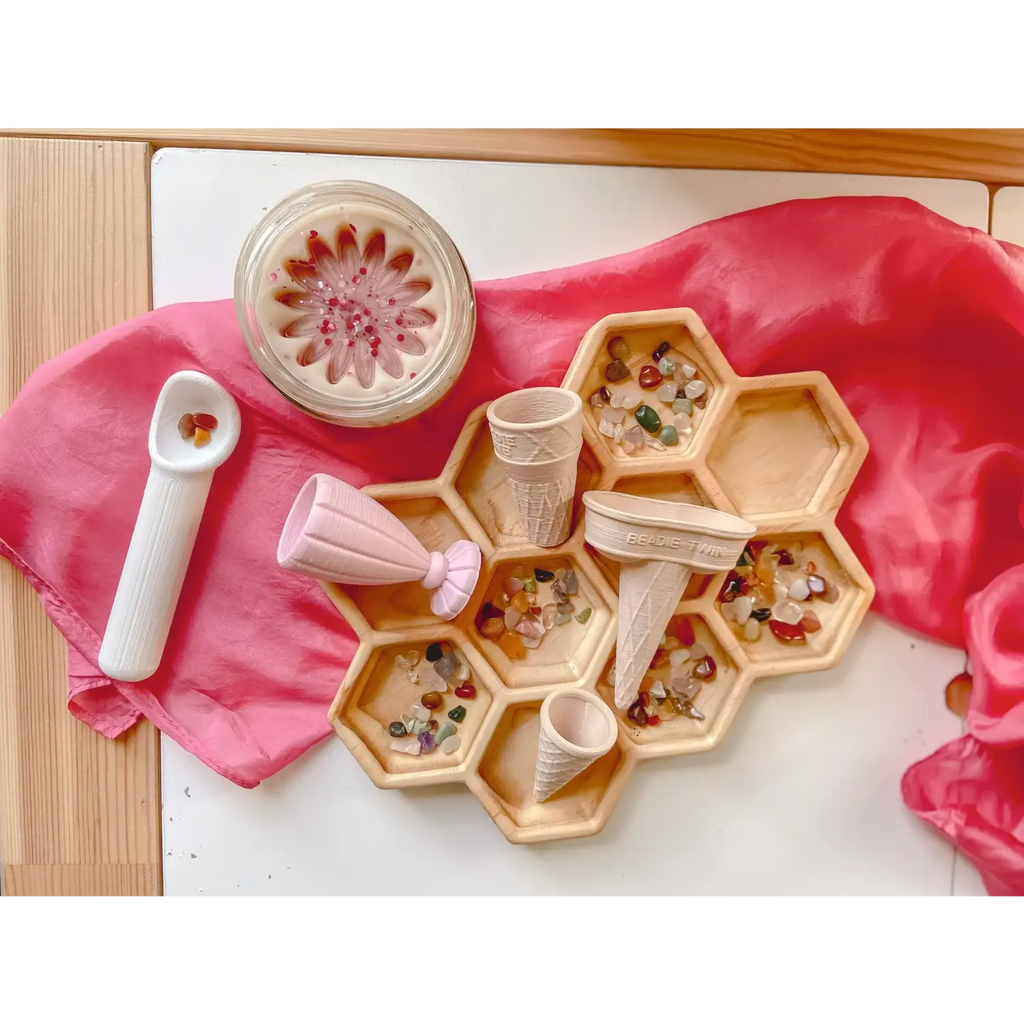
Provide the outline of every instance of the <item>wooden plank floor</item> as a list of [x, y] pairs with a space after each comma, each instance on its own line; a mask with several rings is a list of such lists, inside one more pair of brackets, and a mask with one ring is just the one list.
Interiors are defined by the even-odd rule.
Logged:
[[[34, 591], [8, 561], [0, 559], [0, 858], [3, 894], [159, 894], [161, 870], [159, 758], [157, 730], [145, 722], [113, 743], [72, 718], [66, 709], [65, 642], [44, 614]], [[40, 363], [97, 331], [150, 309], [148, 197], [149, 149], [147, 143], [0, 138], [0, 410], [5, 410], [27, 377]]]

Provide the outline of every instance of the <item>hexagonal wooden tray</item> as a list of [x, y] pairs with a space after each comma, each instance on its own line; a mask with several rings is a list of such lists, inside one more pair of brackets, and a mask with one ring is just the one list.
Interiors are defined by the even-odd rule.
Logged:
[[[387, 789], [461, 782], [472, 791], [510, 842], [526, 843], [594, 834], [604, 826], [634, 766], [642, 759], [710, 750], [721, 740], [753, 681], [760, 677], [825, 669], [839, 660], [873, 598], [873, 584], [835, 525], [835, 515], [867, 453], [867, 441], [825, 375], [814, 372], [750, 378], [737, 377], [691, 308], [606, 316], [587, 333], [562, 383], [584, 398], [584, 431], [571, 536], [560, 548], [539, 549], [526, 542], [502, 471], [494, 457], [483, 406], [470, 416], [441, 475], [434, 480], [366, 488], [432, 550], [441, 550], [461, 536], [479, 543], [485, 559], [480, 581], [469, 606], [454, 622], [443, 623], [430, 613], [426, 591], [417, 583], [388, 587], [324, 587], [360, 637], [360, 646], [328, 715], [334, 727], [374, 783]], [[742, 515], [758, 526], [758, 537], [801, 548], [840, 590], [837, 602], [813, 604], [823, 627], [800, 646], [782, 645], [765, 629], [757, 642], [747, 644], [721, 615], [715, 599], [726, 576], [694, 576], [677, 611], [690, 615], [698, 639], [718, 662], [718, 676], [694, 699], [705, 720], [672, 716], [656, 727], [636, 727], [614, 704], [605, 677], [615, 646], [618, 568], [584, 543], [580, 495], [589, 489], [607, 489], [707, 505]], [[630, 454], [596, 428], [601, 414], [587, 398], [604, 383], [608, 339], [618, 334], [631, 346], [633, 379], [659, 344], [668, 341], [675, 356], [693, 364], [708, 387], [702, 409], [694, 413], [692, 434], [664, 451], [645, 447]], [[556, 628], [523, 661], [513, 661], [475, 629], [474, 617], [495, 574], [508, 564], [575, 566], [580, 586], [576, 606], [594, 608], [589, 622]], [[611, 705], [621, 726], [617, 745], [552, 798], [541, 804], [531, 799], [540, 703], [551, 691], [569, 686], [595, 690]], [[473, 701], [458, 701], [448, 692], [438, 717], [460, 702], [467, 708], [458, 752], [412, 756], [392, 751], [387, 728], [429, 685], [410, 683], [395, 657], [436, 640], [447, 640], [465, 657], [478, 693]]]

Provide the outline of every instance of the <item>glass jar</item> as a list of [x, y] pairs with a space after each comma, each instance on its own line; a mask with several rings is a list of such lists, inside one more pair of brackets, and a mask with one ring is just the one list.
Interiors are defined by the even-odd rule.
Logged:
[[458, 377], [468, 357], [475, 328], [475, 302], [472, 284], [461, 255], [445, 231], [424, 211], [400, 194], [370, 182], [341, 181], [317, 183], [288, 195], [255, 225], [243, 246], [236, 269], [234, 294], [237, 314], [248, 349], [260, 370], [284, 396], [310, 415], [354, 428], [382, 426], [412, 418], [441, 399]]

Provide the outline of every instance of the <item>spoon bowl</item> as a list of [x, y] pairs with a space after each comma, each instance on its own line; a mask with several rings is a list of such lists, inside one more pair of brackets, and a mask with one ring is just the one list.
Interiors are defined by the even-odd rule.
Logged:
[[[240, 416], [233, 398], [220, 384], [198, 371], [186, 370], [173, 374], [162, 387], [154, 411], [149, 432], [149, 451], [153, 464], [168, 472], [181, 474], [213, 471], [232, 454], [240, 433]], [[209, 413], [217, 419], [218, 427], [212, 431], [209, 443], [199, 449], [179, 435], [178, 423], [188, 413]]]

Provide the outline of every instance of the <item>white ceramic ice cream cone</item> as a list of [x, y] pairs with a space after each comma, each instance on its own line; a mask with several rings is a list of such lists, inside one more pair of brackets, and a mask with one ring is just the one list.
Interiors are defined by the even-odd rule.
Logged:
[[688, 566], [673, 562], [647, 560], [638, 562], [625, 562], [620, 566], [619, 588], [619, 635], [616, 652], [615, 679], [615, 700], [618, 707], [627, 709], [636, 698], [640, 682], [647, 671], [668, 623], [680, 601], [692, 571]]
[[582, 443], [582, 401], [576, 393], [561, 388], [543, 387], [513, 392], [493, 402], [487, 412], [495, 454], [506, 473], [523, 526], [530, 542], [542, 547], [552, 547], [564, 542], [571, 529], [572, 502], [576, 481], [578, 458]]
[[549, 798], [596, 760], [608, 752], [614, 745], [617, 733], [615, 718], [606, 704], [593, 694], [585, 691], [571, 690], [550, 694], [541, 705], [537, 761], [534, 786], [534, 797], [538, 802]]
[[591, 491], [584, 493], [586, 542], [608, 557], [621, 562], [619, 589], [619, 623], [615, 676], [615, 706], [626, 709], [635, 700], [639, 687], [666, 627], [682, 595], [691, 571], [714, 573], [733, 568], [756, 529], [752, 524], [734, 515], [710, 508], [621, 493]]

